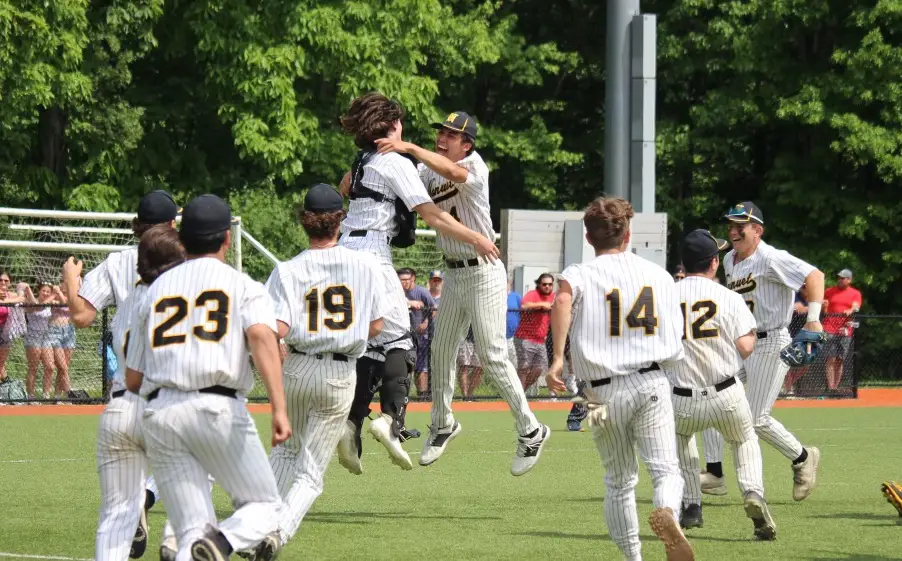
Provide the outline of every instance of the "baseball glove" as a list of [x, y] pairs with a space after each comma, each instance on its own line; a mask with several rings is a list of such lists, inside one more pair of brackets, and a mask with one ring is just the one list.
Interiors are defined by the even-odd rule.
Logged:
[[781, 360], [791, 367], [798, 367], [811, 364], [815, 359], [826, 341], [826, 334], [822, 332], [813, 332], [802, 328], [789, 345], [782, 350], [780, 354]]

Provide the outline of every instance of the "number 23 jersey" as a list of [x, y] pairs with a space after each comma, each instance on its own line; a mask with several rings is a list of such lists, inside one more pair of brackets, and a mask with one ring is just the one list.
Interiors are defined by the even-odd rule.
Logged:
[[190, 391], [217, 385], [233, 388], [244, 394], [251, 390], [254, 382], [245, 331], [255, 324], [262, 324], [276, 332], [274, 306], [263, 285], [215, 258], [196, 258], [163, 273], [149, 288], [132, 319], [126, 365], [145, 374], [140, 394], [144, 396], [160, 386]]
[[586, 263], [568, 266], [559, 276], [572, 287], [574, 312], [570, 335], [572, 358], [576, 375], [583, 380], [593, 380], [634, 373], [656, 362], [664, 369], [683, 358], [682, 335], [682, 316], [673, 279], [664, 269], [629, 252], [604, 254]]

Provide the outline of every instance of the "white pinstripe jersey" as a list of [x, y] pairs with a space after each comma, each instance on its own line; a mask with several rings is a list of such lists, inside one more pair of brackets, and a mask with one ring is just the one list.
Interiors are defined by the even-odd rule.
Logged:
[[309, 354], [324, 353], [340, 353], [356, 359], [363, 355], [366, 350], [370, 322], [381, 318], [389, 311], [388, 299], [379, 294], [383, 276], [379, 264], [373, 255], [338, 246], [332, 248], [307, 250], [290, 260], [276, 266], [265, 285], [275, 304], [275, 318], [291, 327], [284, 340], [292, 348]]
[[134, 247], [118, 252], [111, 253], [103, 262], [85, 275], [82, 285], [79, 291], [79, 295], [93, 306], [95, 310], [100, 311], [112, 305], [120, 306], [137, 284], [140, 278], [137, 272], [138, 248]]
[[688, 276], [676, 284], [680, 305], [684, 315], [683, 334], [684, 360], [673, 367], [668, 373], [674, 386], [685, 388], [701, 388], [713, 386], [738, 373], [743, 363], [735, 345], [736, 340], [756, 329], [756, 322], [741, 296], [710, 279], [698, 276]]
[[263, 285], [215, 258], [196, 258], [163, 273], [151, 286], [133, 316], [126, 366], [145, 374], [140, 393], [145, 396], [158, 387], [169, 387], [187, 392], [215, 385], [225, 386], [246, 394], [252, 388], [254, 379], [250, 365], [245, 331], [255, 324], [263, 324], [276, 331], [273, 303]]
[[784, 251], [776, 249], [762, 240], [752, 255], [735, 264], [735, 249], [728, 252], [723, 260], [726, 286], [741, 295], [754, 315], [760, 331], [770, 331], [787, 328], [791, 321], [795, 294], [805, 282], [806, 278], [816, 268]]
[[577, 377], [584, 380], [593, 380], [631, 374], [656, 362], [665, 369], [683, 357], [682, 334], [682, 316], [673, 279], [665, 269], [630, 252], [623, 252], [615, 254], [604, 254], [587, 263], [571, 265], [559, 275], [570, 284], [573, 294], [573, 321], [570, 332], [572, 360]]
[[112, 346], [117, 360], [118, 366], [112, 381], [112, 391], [125, 390], [126, 353], [130, 335], [131, 322], [135, 315], [138, 307], [143, 303], [148, 287], [144, 284], [139, 282], [124, 301], [118, 306], [110, 326], [112, 337]]
[[[495, 239], [490, 213], [489, 196], [489, 170], [479, 154], [474, 150], [470, 155], [456, 163], [468, 171], [467, 180], [463, 183], [456, 183], [448, 180], [423, 164], [418, 165], [420, 177], [433, 201], [442, 210], [448, 212], [463, 225], [491, 240]], [[467, 259], [478, 256], [473, 246], [438, 233], [437, 238], [437, 245], [447, 257], [455, 259]]]
[[413, 165], [409, 160], [397, 153], [376, 154], [364, 165], [361, 185], [386, 196], [385, 200], [378, 202], [370, 198], [362, 198], [352, 199], [349, 204], [348, 213], [341, 226], [342, 233], [357, 230], [371, 230], [384, 231], [392, 236], [397, 235], [398, 229], [395, 223], [394, 199], [400, 197], [409, 210], [420, 205], [431, 201]]

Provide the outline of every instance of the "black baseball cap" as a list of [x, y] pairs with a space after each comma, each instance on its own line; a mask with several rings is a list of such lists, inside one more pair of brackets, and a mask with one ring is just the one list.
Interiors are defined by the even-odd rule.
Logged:
[[311, 212], [319, 213], [332, 212], [343, 209], [343, 198], [333, 186], [320, 183], [313, 186], [309, 189], [305, 197], [304, 204], [304, 210]]
[[219, 233], [231, 229], [231, 213], [228, 203], [216, 195], [210, 194], [204, 194], [194, 199], [187, 204], [183, 211], [180, 231], [182, 235], [193, 236], [201, 236]]
[[477, 136], [478, 126], [474, 118], [467, 113], [462, 111], [457, 111], [449, 114], [443, 122], [439, 123], [434, 123], [430, 126], [435, 129], [445, 128], [459, 132], [464, 134], [475, 140]]
[[749, 201], [745, 201], [737, 204], [730, 209], [725, 217], [728, 221], [739, 223], [749, 223], [754, 222], [763, 225], [763, 214], [759, 208], [754, 203]]
[[171, 194], [164, 190], [156, 190], [143, 196], [139, 202], [137, 210], [137, 218], [140, 223], [149, 225], [169, 222], [175, 219], [181, 210], [174, 200]]
[[718, 252], [726, 249], [729, 245], [727, 241], [713, 236], [708, 230], [702, 229], [696, 229], [685, 236], [681, 244], [680, 251], [682, 263], [687, 264], [695, 264], [711, 258], [718, 254]]

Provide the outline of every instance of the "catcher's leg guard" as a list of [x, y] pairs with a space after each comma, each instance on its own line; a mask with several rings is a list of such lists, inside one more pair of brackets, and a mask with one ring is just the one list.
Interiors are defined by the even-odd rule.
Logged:
[[361, 357], [357, 362], [356, 366], [357, 380], [354, 397], [348, 419], [352, 421], [356, 426], [359, 435], [364, 419], [367, 418], [371, 411], [370, 406], [381, 377], [381, 370], [382, 363], [373, 359], [366, 357]]
[[386, 359], [383, 365], [382, 384], [379, 391], [381, 408], [382, 412], [391, 416], [393, 420], [392, 427], [392, 432], [395, 437], [399, 437], [401, 428], [404, 424], [410, 384], [410, 375], [411, 367], [407, 358], [408, 351], [403, 349], [392, 349], [386, 352]]

